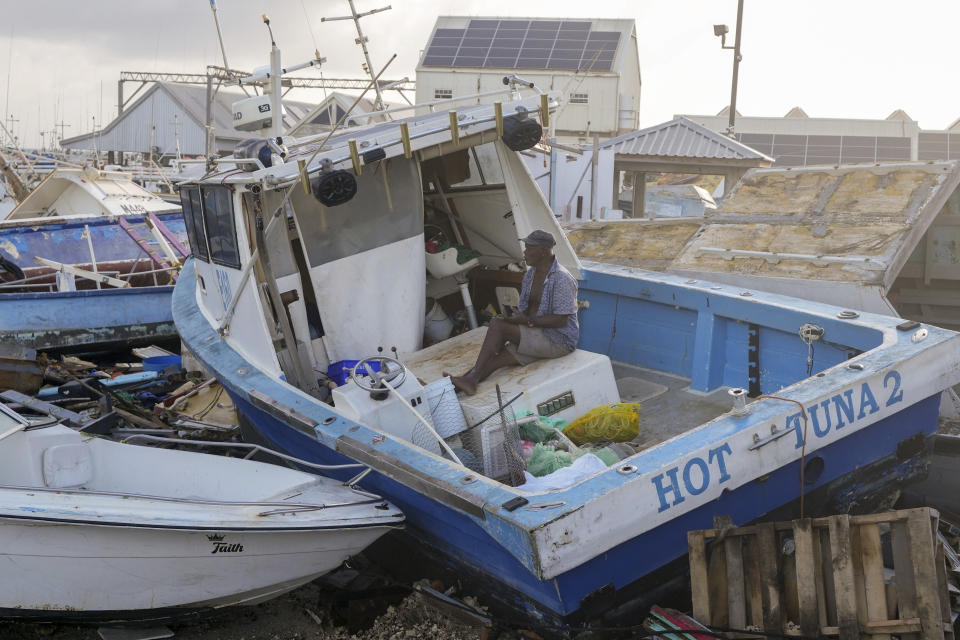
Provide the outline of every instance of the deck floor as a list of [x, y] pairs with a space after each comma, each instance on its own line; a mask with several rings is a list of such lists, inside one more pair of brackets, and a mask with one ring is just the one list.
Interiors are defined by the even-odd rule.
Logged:
[[646, 449], [709, 421], [729, 411], [733, 403], [725, 387], [709, 393], [689, 391], [689, 379], [614, 361], [613, 369], [622, 402], [637, 402], [641, 403], [640, 418], [640, 434], [630, 443], [638, 450]]

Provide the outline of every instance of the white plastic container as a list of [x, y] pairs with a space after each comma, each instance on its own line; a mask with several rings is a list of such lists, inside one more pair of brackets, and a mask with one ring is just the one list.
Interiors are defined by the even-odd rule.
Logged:
[[432, 277], [439, 279], [470, 270], [479, 264], [479, 258], [473, 258], [462, 264], [457, 263], [458, 250], [454, 247], [450, 247], [438, 253], [426, 253], [426, 266], [427, 270]]
[[427, 313], [425, 317], [424, 336], [429, 343], [435, 343], [444, 340], [449, 337], [453, 330], [453, 323], [436, 300], [427, 297]]
[[468, 426], [454, 387], [449, 377], [445, 376], [423, 387], [425, 401], [430, 410], [434, 427], [438, 434], [445, 439], [465, 431]]

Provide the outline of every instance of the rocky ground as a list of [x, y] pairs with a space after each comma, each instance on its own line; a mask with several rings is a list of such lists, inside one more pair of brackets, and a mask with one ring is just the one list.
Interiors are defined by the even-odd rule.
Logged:
[[[364, 601], [357, 612], [353, 603], [336, 607], [331, 605], [329, 589], [317, 581], [276, 599], [256, 606], [232, 608], [197, 621], [166, 625], [178, 640], [405, 640], [411, 639], [438, 640], [479, 640], [482, 636], [482, 629], [455, 622], [447, 615], [425, 603], [425, 597], [415, 591], [405, 597], [395, 596], [396, 604], [387, 604], [392, 598], [380, 598], [374, 603]], [[101, 640], [96, 628], [65, 625], [0, 623], [0, 639], [9, 640]], [[370, 607], [382, 612], [371, 621], [363, 620]]]

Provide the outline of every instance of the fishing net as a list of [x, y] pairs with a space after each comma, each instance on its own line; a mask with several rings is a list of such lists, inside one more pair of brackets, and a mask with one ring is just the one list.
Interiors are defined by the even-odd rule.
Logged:
[[460, 436], [465, 449], [477, 459], [484, 475], [512, 486], [518, 486], [524, 482], [524, 463], [520, 451], [520, 441], [514, 411], [509, 406], [501, 410], [495, 401], [486, 406], [479, 407], [482, 415], [491, 415], [488, 419], [464, 431]]
[[[443, 451], [434, 433], [421, 422], [411, 415], [410, 419], [415, 423], [411, 431], [410, 440], [413, 444], [438, 455], [442, 455]], [[421, 412], [425, 420], [430, 421], [433, 426], [429, 412]]]
[[638, 436], [639, 432], [639, 415], [640, 405], [636, 403], [618, 403], [611, 405], [604, 405], [593, 409], [576, 419], [563, 429], [563, 433], [577, 445], [604, 440], [619, 442], [629, 441]]

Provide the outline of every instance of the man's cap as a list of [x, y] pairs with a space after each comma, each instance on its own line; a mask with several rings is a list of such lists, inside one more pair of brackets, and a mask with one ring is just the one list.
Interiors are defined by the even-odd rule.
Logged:
[[535, 230], [521, 240], [527, 245], [542, 247], [552, 247], [556, 245], [556, 240], [552, 234], [543, 230]]

